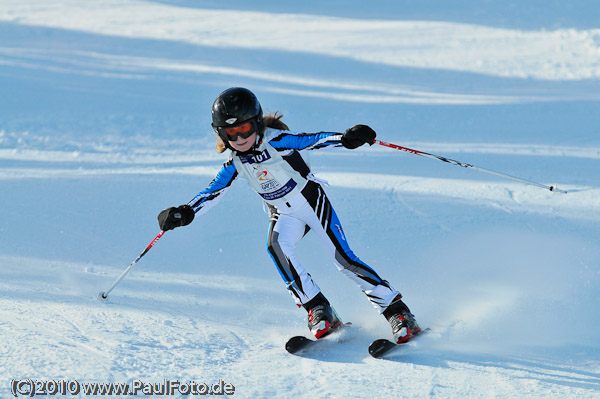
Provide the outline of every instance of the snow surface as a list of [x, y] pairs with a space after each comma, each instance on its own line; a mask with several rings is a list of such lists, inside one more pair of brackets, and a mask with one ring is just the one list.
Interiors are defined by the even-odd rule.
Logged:
[[[167, 379], [213, 383], [223, 380], [235, 386], [235, 398], [600, 398], [600, 112], [600, 8], [595, 1], [380, 2], [377, 7], [360, 1], [286, 2], [147, 1], [1, 0], [0, 5], [0, 311], [0, 398], [9, 398], [12, 379], [77, 380], [81, 382], [158, 382]], [[353, 284], [328, 263], [310, 233], [299, 246], [300, 257], [343, 319], [354, 324], [342, 343], [324, 342], [321, 350], [302, 357], [288, 355], [282, 347], [289, 336], [307, 333], [304, 312], [295, 307], [265, 249], [267, 220], [258, 197], [238, 182], [220, 205], [187, 227], [168, 232], [103, 302], [96, 300], [157, 234], [156, 214], [163, 208], [187, 202], [210, 181], [225, 157], [214, 152], [209, 110], [215, 96], [225, 88], [239, 85], [253, 89], [268, 112], [279, 110], [292, 129], [341, 131], [357, 122], [371, 124], [382, 139], [569, 191], [564, 195], [383, 147], [311, 153], [314, 170], [332, 185], [327, 189], [355, 252], [400, 290], [421, 324], [434, 330], [402, 353], [384, 360], [371, 359], [365, 350], [372, 339], [390, 336], [390, 328]]]

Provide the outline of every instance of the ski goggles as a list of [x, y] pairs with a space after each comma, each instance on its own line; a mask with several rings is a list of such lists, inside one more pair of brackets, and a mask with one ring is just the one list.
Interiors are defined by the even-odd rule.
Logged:
[[231, 142], [235, 142], [240, 136], [243, 140], [248, 138], [257, 131], [255, 124], [251, 121], [247, 121], [243, 123], [235, 126], [220, 126], [216, 127], [217, 132], [222, 139]]

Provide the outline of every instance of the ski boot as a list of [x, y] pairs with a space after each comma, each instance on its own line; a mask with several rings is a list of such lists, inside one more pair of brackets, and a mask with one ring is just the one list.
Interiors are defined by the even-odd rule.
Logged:
[[322, 293], [318, 293], [316, 297], [311, 300], [302, 306], [308, 311], [308, 327], [312, 334], [318, 339], [327, 335], [339, 327], [343, 324], [332, 307]]
[[420, 333], [421, 329], [417, 323], [415, 318], [405, 303], [401, 300], [402, 296], [398, 294], [383, 313], [384, 316], [391, 325], [394, 339], [394, 341], [398, 344], [404, 343], [408, 341], [414, 336]]

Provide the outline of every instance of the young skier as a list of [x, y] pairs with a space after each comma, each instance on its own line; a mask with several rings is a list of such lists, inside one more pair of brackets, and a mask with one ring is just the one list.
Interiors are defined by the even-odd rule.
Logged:
[[270, 211], [270, 221], [268, 239], [268, 251], [294, 300], [308, 312], [308, 327], [315, 338], [321, 338], [343, 323], [320, 289], [298, 260], [295, 253], [295, 245], [311, 229], [327, 249], [336, 266], [360, 287], [374, 306], [391, 324], [395, 342], [404, 343], [421, 330], [409, 309], [401, 299], [402, 295], [351, 251], [339, 220], [318, 179], [314, 177], [301, 151], [340, 147], [354, 149], [366, 143], [373, 145], [376, 133], [367, 125], [356, 125], [341, 133], [328, 132], [310, 133], [292, 133], [278, 115], [263, 116], [260, 103], [252, 92], [244, 88], [235, 87], [223, 91], [215, 100], [212, 109], [212, 126], [217, 135], [217, 151], [222, 152], [229, 148], [231, 154], [210, 184], [187, 204], [165, 209], [158, 214], [159, 226], [164, 231], [190, 224], [195, 216], [203, 214], [220, 200], [239, 175], [264, 199]]

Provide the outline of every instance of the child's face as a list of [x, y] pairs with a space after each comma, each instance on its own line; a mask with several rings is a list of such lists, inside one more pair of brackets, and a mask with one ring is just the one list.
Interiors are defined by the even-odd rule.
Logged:
[[248, 151], [254, 144], [256, 141], [256, 133], [255, 133], [248, 137], [249, 138], [243, 139], [242, 137], [238, 137], [236, 141], [229, 141], [229, 144], [236, 150], [242, 152]]

